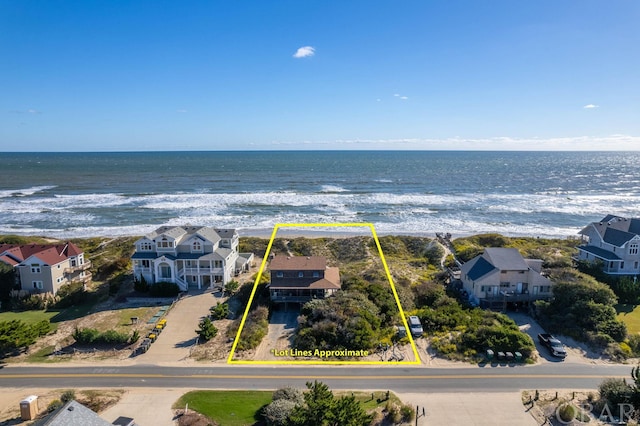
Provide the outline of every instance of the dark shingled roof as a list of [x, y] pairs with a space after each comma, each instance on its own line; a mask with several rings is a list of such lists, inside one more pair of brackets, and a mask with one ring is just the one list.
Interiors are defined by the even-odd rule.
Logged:
[[592, 254], [600, 258], [607, 260], [621, 260], [621, 258], [612, 252], [603, 249], [595, 246], [588, 245], [586, 246], [578, 246], [578, 250], [584, 251]]
[[612, 244], [618, 247], [621, 247], [635, 236], [635, 234], [616, 229], [609, 227], [605, 231], [603, 238], [604, 241], [610, 244]]
[[497, 269], [492, 265], [488, 261], [482, 257], [478, 257], [477, 260], [467, 274], [470, 279], [474, 281]]

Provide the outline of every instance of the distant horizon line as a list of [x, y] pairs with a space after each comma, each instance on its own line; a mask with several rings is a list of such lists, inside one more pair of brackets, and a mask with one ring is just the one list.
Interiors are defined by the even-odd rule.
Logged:
[[640, 148], [632, 150], [628, 149], [624, 150], [603, 149], [593, 150], [588, 149], [582, 150], [556, 150], [552, 149], [540, 150], [514, 149], [407, 149], [251, 149], [241, 150], [235, 149], [231, 150], [223, 149], [197, 149], [163, 150], [103, 150], [81, 151], [0, 151], [0, 154], [90, 154], [94, 153], [98, 154], [119, 153], [186, 153], [221, 152], [236, 153], [259, 152], [265, 153], [274, 152], [489, 152], [519, 152], [534, 153], [563, 152], [568, 153], [579, 152], [608, 153], [636, 152], [640, 153]]

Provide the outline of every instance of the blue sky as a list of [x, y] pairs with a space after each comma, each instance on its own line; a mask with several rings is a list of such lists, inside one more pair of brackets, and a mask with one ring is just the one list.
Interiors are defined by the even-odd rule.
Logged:
[[640, 150], [640, 1], [616, 1], [448, 1], [335, 1], [331, 0], [259, 1], [55, 1], [3, 0], [0, 9], [0, 151], [220, 150], [345, 149]]

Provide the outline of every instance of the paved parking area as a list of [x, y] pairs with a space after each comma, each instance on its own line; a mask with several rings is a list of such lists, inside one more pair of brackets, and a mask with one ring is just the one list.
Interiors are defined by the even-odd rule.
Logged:
[[180, 362], [188, 358], [191, 348], [195, 344], [197, 336], [195, 331], [201, 318], [209, 314], [209, 309], [219, 301], [224, 301], [210, 291], [191, 292], [176, 303], [166, 316], [167, 322], [166, 328], [160, 335], [147, 352], [136, 357], [134, 362], [144, 364], [155, 364], [159, 365]]
[[[436, 394], [396, 393], [403, 402], [419, 408], [419, 416], [416, 423], [418, 426], [437, 425], [501, 426], [535, 426], [539, 423], [527, 412], [523, 404], [519, 393], [486, 392], [488, 393], [444, 393]], [[423, 407], [426, 415], [422, 416]]]
[[128, 391], [117, 404], [101, 413], [100, 417], [110, 422], [112, 422], [120, 416], [130, 417], [134, 419], [135, 423], [140, 426], [175, 426], [174, 413], [171, 407], [179, 397], [188, 391], [182, 389], [171, 389], [143, 388]]

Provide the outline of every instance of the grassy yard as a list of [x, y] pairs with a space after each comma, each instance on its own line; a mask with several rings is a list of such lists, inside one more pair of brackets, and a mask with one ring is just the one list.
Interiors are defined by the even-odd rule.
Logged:
[[37, 310], [39, 311], [33, 311], [11, 312], [12, 311], [0, 313], [0, 322], [2, 321], [21, 320], [29, 324], [36, 323], [43, 320], [52, 320], [50, 319], [59, 313], [57, 312], [43, 311]]
[[[187, 402], [189, 408], [202, 414], [222, 425], [229, 426], [249, 426], [254, 424], [258, 421], [259, 410], [265, 405], [271, 403], [273, 391], [193, 391], [185, 394], [174, 404], [174, 408], [183, 410]], [[385, 408], [387, 401], [387, 393], [383, 391], [369, 392], [358, 392], [338, 391], [333, 393], [337, 397], [353, 395], [360, 402], [365, 410], [370, 412], [377, 408]], [[400, 404], [401, 400], [391, 391], [388, 399], [394, 403]]]
[[617, 314], [617, 319], [622, 321], [626, 324], [627, 328], [629, 334], [640, 333], [640, 305], [630, 305], [620, 304], [615, 306]]
[[174, 404], [174, 408], [184, 408], [188, 402], [189, 409], [194, 410], [225, 426], [247, 426], [255, 424], [258, 421], [257, 414], [261, 407], [271, 402], [273, 392], [269, 391], [193, 391], [185, 394]]

